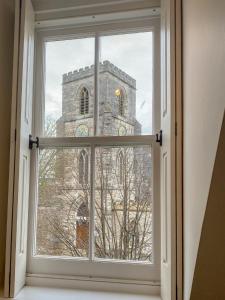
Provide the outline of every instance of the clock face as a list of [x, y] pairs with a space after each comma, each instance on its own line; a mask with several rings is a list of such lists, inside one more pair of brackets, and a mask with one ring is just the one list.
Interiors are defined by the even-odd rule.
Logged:
[[123, 136], [126, 135], [127, 131], [125, 127], [124, 126], [120, 126], [118, 130], [118, 134], [119, 136]]
[[88, 136], [89, 132], [87, 131], [89, 131], [87, 126], [85, 125], [79, 125], [76, 130], [76, 136], [79, 137], [84, 137]]
[[119, 88], [115, 90], [115, 94], [117, 97], [121, 96], [121, 88], [120, 90]]

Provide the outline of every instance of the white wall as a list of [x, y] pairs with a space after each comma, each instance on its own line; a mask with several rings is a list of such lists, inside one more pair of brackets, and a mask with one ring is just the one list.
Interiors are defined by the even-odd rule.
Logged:
[[184, 96], [184, 290], [185, 300], [189, 299], [201, 231], [207, 200], [215, 157], [224, 108], [225, 108], [225, 0], [183, 0], [183, 44]]

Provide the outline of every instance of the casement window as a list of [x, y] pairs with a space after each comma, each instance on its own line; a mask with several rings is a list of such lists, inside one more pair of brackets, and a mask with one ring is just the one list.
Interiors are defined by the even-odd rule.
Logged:
[[[171, 123], [172, 117], [168, 83], [167, 48], [165, 30], [161, 37], [162, 41], [160, 47], [160, 28], [164, 23], [160, 24], [160, 9], [152, 8], [101, 15], [90, 20], [82, 19], [50, 20], [46, 22], [35, 22], [31, 0], [22, 0], [22, 13], [17, 16], [20, 20], [20, 57], [18, 71], [18, 99], [17, 124], [19, 136], [15, 161], [15, 198], [14, 217], [16, 226], [13, 230], [12, 242], [17, 246], [11, 262], [13, 284], [9, 292], [12, 296], [25, 284], [39, 284], [41, 280], [79, 281], [87, 285], [93, 282], [127, 285], [133, 288], [159, 291], [162, 280], [162, 289], [171, 292], [171, 235], [171, 160]], [[161, 129], [167, 128], [164, 144], [161, 135], [155, 136]]]

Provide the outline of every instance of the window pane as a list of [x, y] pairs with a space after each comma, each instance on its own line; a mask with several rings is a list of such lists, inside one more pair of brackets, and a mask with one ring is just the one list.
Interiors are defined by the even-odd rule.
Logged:
[[88, 135], [93, 135], [93, 112], [94, 90], [94, 38], [82, 38], [84, 39], [65, 40], [61, 41], [45, 42], [46, 57], [45, 62], [46, 70], [45, 93], [45, 121], [44, 136], [65, 136]]
[[99, 131], [100, 135], [129, 135], [152, 134], [152, 90], [153, 86], [152, 81], [152, 58], [153, 54], [152, 39], [152, 32], [143, 32], [141, 33], [135, 33], [109, 36], [105, 36], [100, 39], [100, 56], [99, 77], [100, 81], [99, 88]]
[[39, 157], [39, 180], [38, 184], [39, 192], [37, 214], [36, 255], [42, 255], [66, 256], [83, 257], [88, 257], [89, 229], [89, 209], [90, 187], [90, 152], [89, 148], [75, 148], [73, 149], [49, 149], [41, 150]]
[[151, 148], [148, 146], [134, 146], [132, 147], [100, 147], [96, 148], [95, 177], [96, 175], [95, 198], [95, 254], [97, 258], [106, 259], [145, 261], [152, 262], [152, 171]]

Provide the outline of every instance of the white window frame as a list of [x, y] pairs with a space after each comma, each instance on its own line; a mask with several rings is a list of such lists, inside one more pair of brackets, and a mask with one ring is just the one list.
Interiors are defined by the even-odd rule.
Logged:
[[[23, 197], [22, 192], [28, 195], [29, 183], [27, 179], [24, 186], [20, 172], [25, 172], [20, 156], [24, 154], [28, 157], [28, 168], [30, 164], [30, 152], [28, 152], [29, 134], [34, 133], [24, 118], [25, 99], [32, 108], [31, 97], [24, 97], [23, 91], [28, 83], [32, 88], [32, 71], [27, 79], [25, 67], [28, 62], [27, 51], [32, 60], [28, 63], [32, 63], [30, 70], [31, 72], [33, 64], [33, 51], [28, 46], [32, 40], [34, 32], [33, 25], [37, 28], [42, 29], [47, 28], [52, 29], [55, 25], [59, 30], [69, 25], [76, 24], [82, 28], [87, 22], [89, 25], [107, 21], [121, 20], [121, 14], [128, 19], [132, 16], [143, 20], [150, 8], [155, 12], [151, 15], [156, 15], [159, 5], [161, 11], [160, 38], [161, 48], [159, 52], [161, 64], [157, 66], [161, 73], [161, 94], [156, 98], [161, 98], [161, 128], [163, 132], [163, 142], [160, 150], [161, 186], [160, 195], [161, 209], [161, 241], [162, 255], [167, 248], [167, 261], [161, 254], [161, 284], [156, 293], [161, 294], [161, 298], [169, 300], [182, 299], [183, 288], [182, 283], [182, 255], [183, 251], [182, 244], [182, 104], [181, 89], [182, 85], [181, 60], [181, 0], [142, 0], [101, 1], [96, 0], [94, 5], [88, 1], [84, 0], [84, 5], [75, 0], [71, 0], [69, 5], [63, 1], [56, 2], [47, 0], [40, 4], [37, 0], [17, 0], [15, 4], [15, 21], [13, 71], [10, 148], [9, 187], [7, 218], [7, 229], [4, 288], [4, 297], [15, 297], [20, 289], [26, 284], [34, 284], [50, 286], [49, 278], [53, 279], [52, 275], [39, 275], [32, 283], [26, 275], [27, 255], [26, 242], [28, 238], [27, 233], [28, 226], [27, 222], [28, 208], [28, 197]], [[77, 285], [68, 283], [62, 276], [54, 276], [54, 286], [83, 288], [88, 286], [79, 280]], [[129, 292], [143, 292], [144, 282], [142, 286], [132, 283], [128, 287]], [[21, 238], [21, 224], [25, 231], [23, 235], [24, 241], [24, 252], [20, 252]], [[114, 283], [114, 290], [121, 291], [122, 284], [118, 284], [118, 279]], [[104, 284], [97, 285], [99, 289], [105, 290], [107, 278], [104, 278]], [[24, 206], [25, 217], [21, 222], [21, 206]], [[168, 209], [167, 217], [163, 208], [166, 201]], [[95, 289], [96, 281], [91, 284], [89, 280], [89, 287]], [[167, 220], [166, 233], [163, 223]], [[150, 295], [153, 289], [146, 291]], [[29, 121], [32, 117], [29, 113]], [[158, 124], [155, 130], [159, 129]], [[115, 13], [117, 17], [111, 15]]]
[[[114, 146], [123, 145], [151, 145], [154, 159], [153, 164], [153, 171], [154, 185], [157, 191], [153, 191], [154, 195], [158, 198], [158, 203], [153, 203], [153, 216], [158, 216], [153, 218], [153, 260], [151, 263], [131, 261], [102, 260], [100, 259], [88, 261], [86, 258], [42, 256], [34, 255], [34, 251], [35, 243], [34, 238], [36, 231], [36, 213], [38, 197], [37, 194], [37, 169], [38, 151], [34, 149], [31, 161], [31, 171], [29, 221], [28, 244], [27, 269], [27, 275], [30, 282], [36, 275], [41, 276], [51, 275], [58, 276], [60, 275], [87, 278], [106, 280], [114, 280], [119, 278], [121, 282], [125, 280], [140, 283], [154, 284], [159, 285], [160, 281], [160, 236], [159, 171], [159, 155], [155, 153], [159, 151], [159, 147], [155, 142], [155, 135], [147, 136], [103, 137], [93, 136], [95, 137], [48, 138], [41, 138], [43, 130], [44, 106], [44, 69], [45, 65], [44, 48], [45, 41], [62, 40], [70, 38], [96, 37], [95, 51], [99, 52], [99, 36], [126, 33], [132, 33], [148, 31], [153, 31], [153, 82], [157, 77], [160, 81], [159, 70], [159, 66], [157, 61], [158, 69], [154, 61], [154, 53], [160, 53], [159, 44], [155, 41], [159, 39], [159, 18], [146, 18], [141, 21], [130, 20], [123, 22], [117, 22], [100, 25], [95, 25], [90, 28], [85, 26], [72, 28], [60, 29], [47, 28], [36, 31], [36, 71], [34, 91], [34, 127], [33, 131], [35, 135], [40, 137], [40, 148], [65, 146], [69, 147], [90, 146], [92, 150], [91, 164], [94, 164], [93, 150], [96, 145], [110, 145]], [[157, 81], [157, 84], [153, 84], [153, 131], [159, 130], [160, 104], [154, 102], [154, 100], [160, 101], [160, 97], [155, 99], [154, 95], [159, 95], [159, 91], [154, 90], [161, 86]], [[95, 67], [95, 96], [98, 100], [98, 71]], [[95, 118], [95, 131], [97, 134], [97, 118]], [[98, 58], [95, 54], [95, 65], [98, 66]], [[92, 232], [94, 227], [93, 220], [90, 221]], [[95, 104], [95, 117], [99, 107]], [[91, 212], [95, 209], [91, 204]], [[94, 179], [93, 173], [91, 174], [92, 181]], [[93, 235], [89, 239], [94, 240]]]

